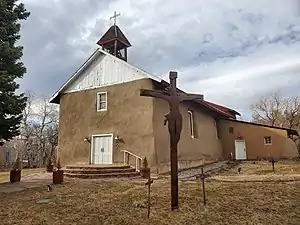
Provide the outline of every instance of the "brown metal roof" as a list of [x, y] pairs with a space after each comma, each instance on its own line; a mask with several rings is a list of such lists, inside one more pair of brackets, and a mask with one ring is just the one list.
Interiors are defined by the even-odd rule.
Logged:
[[242, 115], [238, 112], [232, 109], [228, 108], [224, 106], [219, 105], [208, 101], [206, 101], [206, 103], [214, 107], [218, 108], [218, 109], [227, 113], [230, 113], [240, 116]]
[[131, 45], [130, 43], [121, 30], [117, 25], [112, 25], [108, 30], [100, 39], [97, 43], [97, 44], [101, 46], [107, 43], [112, 41], [117, 40], [124, 44], [126, 47], [130, 47]]
[[[235, 111], [225, 107], [217, 105], [218, 104], [213, 103], [203, 100], [204, 101], [197, 100], [193, 100], [193, 102], [197, 103], [208, 109], [209, 109], [217, 113], [222, 116], [226, 117], [227, 118], [236, 119], [235, 114], [240, 115], [239, 113]], [[163, 85], [168, 88], [169, 84], [167, 81], [163, 80], [162, 80], [161, 83]], [[177, 91], [184, 93], [186, 93], [178, 88], [177, 87]], [[231, 113], [227, 110], [231, 110], [232, 111]], [[234, 112], [236, 113], [233, 113]]]

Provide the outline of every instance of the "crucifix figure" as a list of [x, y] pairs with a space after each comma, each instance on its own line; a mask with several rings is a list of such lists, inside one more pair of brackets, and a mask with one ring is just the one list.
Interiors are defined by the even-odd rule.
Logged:
[[169, 87], [164, 90], [166, 91], [154, 90], [150, 90], [140, 89], [140, 96], [145, 96], [164, 99], [168, 102], [170, 112], [165, 116], [165, 120], [164, 125], [168, 124], [168, 129], [170, 136], [170, 150], [171, 172], [171, 210], [178, 209], [178, 161], [177, 146], [179, 141], [182, 128], [182, 116], [179, 109], [180, 102], [189, 100], [193, 100], [197, 99], [199, 100], [203, 100], [203, 95], [189, 94], [184, 93], [180, 92], [177, 92], [176, 82], [177, 76], [177, 72], [170, 71], [169, 75], [170, 83]]
[[110, 19], [114, 19], [114, 25], [116, 25], [116, 20], [117, 16], [120, 16], [120, 13], [117, 14], [115, 10], [114, 12], [114, 16], [110, 17]]

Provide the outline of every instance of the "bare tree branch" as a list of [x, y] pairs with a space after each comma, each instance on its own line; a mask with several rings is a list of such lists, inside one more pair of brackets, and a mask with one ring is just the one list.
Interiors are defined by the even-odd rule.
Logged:
[[[253, 122], [256, 122], [270, 125], [277, 126], [285, 127], [290, 129], [294, 129], [300, 132], [300, 96], [285, 98], [278, 93], [280, 92], [276, 92], [262, 97], [258, 102], [251, 104]], [[298, 147], [299, 152], [300, 154], [300, 141], [299, 137], [292, 137]]]
[[27, 159], [29, 166], [35, 165], [40, 166], [45, 164], [49, 158], [54, 158], [55, 149], [57, 148], [58, 128], [58, 108], [54, 105], [49, 103], [47, 97], [38, 97], [31, 93], [27, 93], [28, 98], [26, 107], [23, 113], [24, 117], [23, 118], [21, 129], [21, 134], [23, 141], [25, 144], [22, 148], [23, 155], [23, 159]]
[[285, 108], [283, 96], [280, 96], [279, 92], [275, 92], [270, 94], [263, 97], [257, 102], [251, 105], [253, 121], [261, 123], [276, 126], [282, 126], [284, 125], [283, 121]]

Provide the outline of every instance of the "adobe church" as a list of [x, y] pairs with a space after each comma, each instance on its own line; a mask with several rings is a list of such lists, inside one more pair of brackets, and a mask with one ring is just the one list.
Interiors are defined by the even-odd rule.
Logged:
[[[113, 164], [124, 163], [125, 158], [131, 156], [129, 162], [133, 167], [142, 158], [147, 157], [149, 165], [154, 172], [167, 172], [170, 167], [169, 135], [168, 128], [164, 124], [164, 115], [169, 112], [168, 103], [161, 99], [149, 98], [140, 96], [140, 89], [164, 90], [168, 86], [167, 82], [128, 63], [128, 50], [132, 45], [115, 22], [100, 39], [97, 43], [99, 47], [53, 96], [49, 102], [60, 105], [58, 146], [60, 161], [63, 166], [73, 164]], [[181, 102], [180, 109], [183, 119], [183, 127], [178, 147], [178, 169], [186, 168], [217, 160], [230, 159], [244, 160], [270, 156], [281, 157], [294, 157], [298, 155], [296, 144], [289, 138], [293, 135], [299, 135], [296, 131], [288, 129], [263, 125], [237, 120], [235, 115], [241, 115], [235, 110], [206, 101], [204, 96], [204, 100], [194, 100]]]

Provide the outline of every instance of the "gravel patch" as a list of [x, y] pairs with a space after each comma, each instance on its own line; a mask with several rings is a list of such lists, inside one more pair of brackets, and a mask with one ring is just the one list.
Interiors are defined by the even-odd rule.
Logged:
[[[203, 166], [203, 169], [204, 173], [211, 173], [219, 171], [228, 167], [228, 161], [219, 161], [221, 162], [217, 162], [206, 165]], [[180, 179], [196, 179], [197, 176], [201, 174], [201, 170], [202, 166], [200, 166], [196, 168], [192, 168], [181, 172], [179, 172], [178, 177]]]

